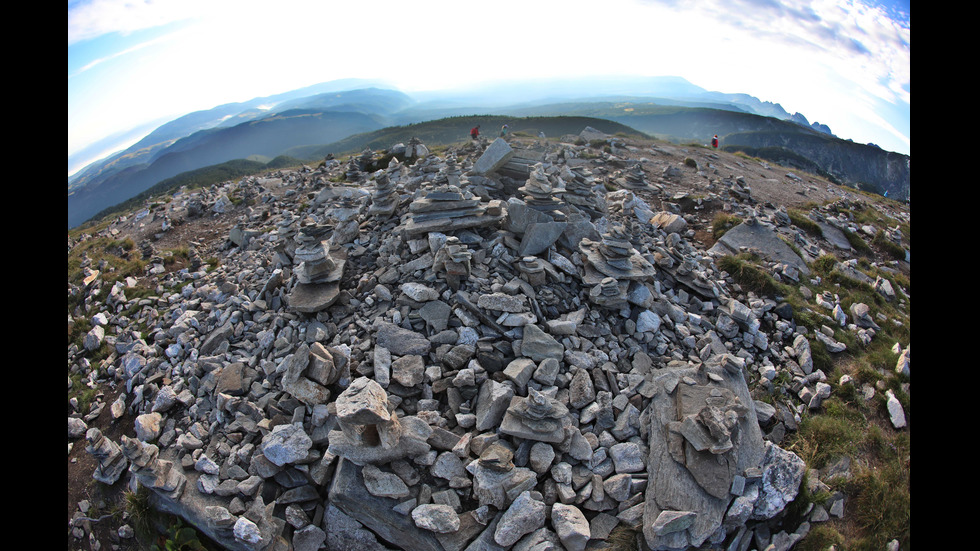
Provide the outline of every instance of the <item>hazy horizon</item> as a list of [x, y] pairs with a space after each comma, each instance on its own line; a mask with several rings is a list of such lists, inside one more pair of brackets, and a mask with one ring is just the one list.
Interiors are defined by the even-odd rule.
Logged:
[[68, 4], [68, 160], [85, 151], [90, 158], [75, 170], [138, 141], [136, 128], [150, 129], [191, 112], [277, 94], [332, 80], [359, 78], [380, 80], [408, 94], [513, 80], [591, 76], [680, 77], [708, 91], [748, 94], [829, 126], [836, 136], [910, 155], [910, 19], [908, 2], [711, 0], [609, 0], [599, 9], [591, 2], [543, 0], [535, 2], [500, 0], [492, 6], [434, 0], [405, 4], [384, 0], [326, 3], [297, 0], [232, 2], [80, 0]]

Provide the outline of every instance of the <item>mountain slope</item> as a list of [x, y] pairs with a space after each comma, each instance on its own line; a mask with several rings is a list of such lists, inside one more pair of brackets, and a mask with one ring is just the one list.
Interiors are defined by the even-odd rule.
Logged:
[[333, 142], [354, 134], [373, 130], [384, 126], [377, 118], [359, 113], [341, 112], [324, 112], [293, 110], [229, 128], [201, 131], [174, 143], [150, 163], [125, 167], [97, 183], [75, 190], [68, 195], [68, 227], [74, 227], [105, 208], [133, 197], [162, 180], [187, 171], [231, 160], [255, 156], [274, 157], [293, 147], [312, 144]]

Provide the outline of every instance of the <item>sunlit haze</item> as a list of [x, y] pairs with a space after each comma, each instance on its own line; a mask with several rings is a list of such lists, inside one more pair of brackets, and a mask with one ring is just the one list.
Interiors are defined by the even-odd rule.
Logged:
[[382, 79], [406, 93], [474, 85], [505, 79], [609, 75], [678, 76], [710, 91], [750, 94], [829, 126], [836, 136], [910, 155], [910, 5], [905, 2], [733, 0], [606, 0], [602, 2], [570, 0], [498, 0], [492, 3], [450, 0], [326, 2], [311, 0], [244, 1], [200, 0], [70, 0], [68, 4], [68, 155], [79, 157], [68, 172], [133, 143], [157, 126], [187, 113], [343, 78]]

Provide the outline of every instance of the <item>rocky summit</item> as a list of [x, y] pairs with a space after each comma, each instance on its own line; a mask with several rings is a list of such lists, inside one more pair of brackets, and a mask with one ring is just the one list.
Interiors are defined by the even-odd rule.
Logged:
[[[98, 390], [89, 404], [72, 397], [69, 407], [69, 473], [85, 465], [84, 477], [149, 493], [154, 507], [179, 516], [222, 547], [234, 550], [581, 550], [605, 548], [613, 532], [632, 534], [641, 549], [788, 549], [816, 523], [845, 513], [839, 494], [809, 512], [787, 515], [808, 469], [801, 458], [781, 445], [807, 412], [819, 409], [832, 392], [825, 373], [814, 365], [811, 342], [822, 342], [834, 353], [847, 348], [830, 329], [841, 326], [866, 343], [887, 323], [871, 304], [843, 308], [833, 295], [814, 295], [812, 313], [829, 329], [814, 337], [785, 302], [746, 290], [717, 265], [720, 258], [749, 251], [762, 257], [770, 277], [797, 288], [811, 284], [806, 265], [829, 249], [846, 258], [844, 235], [855, 223], [815, 206], [809, 219], [824, 235], [803, 232], [788, 218], [785, 205], [861, 202], [854, 192], [750, 160], [695, 147], [633, 142], [586, 128], [584, 135], [548, 140], [518, 136], [430, 150], [419, 141], [306, 167], [180, 192], [68, 242], [86, 278], [69, 282], [69, 324], [85, 324], [84, 338], [68, 345], [69, 395], [80, 386]], [[133, 536], [124, 526], [100, 543], [89, 503], [73, 503], [69, 482], [70, 548], [122, 548]], [[85, 248], [96, 241], [133, 239], [140, 270], [125, 277]], [[706, 212], [724, 212], [741, 222], [707, 248], [704, 241]], [[908, 292], [874, 279], [868, 285], [893, 302]], [[906, 422], [900, 404], [888, 390], [895, 428]], [[910, 343], [903, 343], [899, 368], [908, 376]], [[885, 228], [885, 238], [902, 244], [898, 229]], [[844, 261], [839, 268], [863, 275], [858, 263]], [[813, 471], [807, 484], [820, 484], [820, 473]]]

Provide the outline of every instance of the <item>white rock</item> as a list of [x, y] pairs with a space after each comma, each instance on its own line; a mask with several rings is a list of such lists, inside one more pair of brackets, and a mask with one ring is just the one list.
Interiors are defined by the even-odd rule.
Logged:
[[886, 391], [887, 401], [887, 407], [892, 425], [897, 429], [902, 428], [906, 426], [906, 420], [903, 407], [898, 399], [894, 395], [892, 391]]

